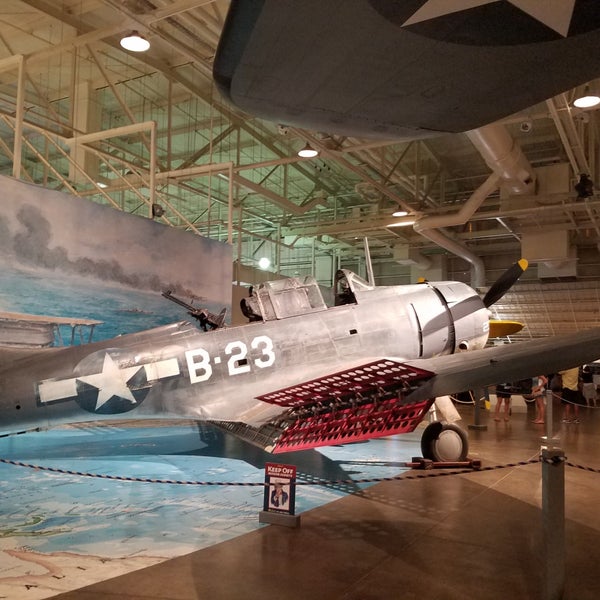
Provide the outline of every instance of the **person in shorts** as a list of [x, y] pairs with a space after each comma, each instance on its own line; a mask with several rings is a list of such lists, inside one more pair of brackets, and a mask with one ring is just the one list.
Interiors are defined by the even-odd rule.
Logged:
[[510, 407], [512, 392], [512, 383], [500, 383], [496, 385], [496, 390], [497, 404], [496, 402], [494, 421], [501, 421], [500, 412], [503, 404], [504, 410], [504, 421], [510, 421]]
[[563, 423], [579, 423], [579, 407], [583, 401], [583, 397], [579, 390], [579, 367], [575, 367], [560, 372], [562, 379], [562, 391], [561, 402], [563, 406]]

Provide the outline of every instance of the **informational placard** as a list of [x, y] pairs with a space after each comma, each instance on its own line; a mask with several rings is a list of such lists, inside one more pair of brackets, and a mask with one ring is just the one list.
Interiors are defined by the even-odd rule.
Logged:
[[271, 463], [266, 463], [265, 470], [264, 511], [290, 515], [294, 515], [295, 511], [296, 466], [291, 465], [287, 465]]

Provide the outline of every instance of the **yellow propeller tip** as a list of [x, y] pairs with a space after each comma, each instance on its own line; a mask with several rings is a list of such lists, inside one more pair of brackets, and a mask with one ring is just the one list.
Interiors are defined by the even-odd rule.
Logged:
[[514, 334], [520, 331], [524, 328], [524, 324], [516, 321], [504, 320], [495, 320], [491, 319], [489, 322], [489, 337], [494, 338], [503, 337]]

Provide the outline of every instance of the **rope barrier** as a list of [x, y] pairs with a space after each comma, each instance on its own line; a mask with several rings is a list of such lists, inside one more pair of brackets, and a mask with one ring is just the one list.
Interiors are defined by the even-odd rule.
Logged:
[[[264, 482], [230, 482], [208, 481], [189, 481], [121, 476], [106, 474], [98, 474], [25, 463], [8, 459], [0, 458], [0, 463], [46, 472], [101, 479], [132, 482], [168, 484], [178, 485], [213, 486], [244, 487], [263, 487], [268, 484]], [[367, 483], [376, 483], [386, 481], [395, 481], [409, 479], [419, 479], [431, 477], [439, 477], [484, 471], [488, 471], [523, 466], [540, 462], [539, 458], [519, 462], [476, 468], [478, 469], [467, 468], [445, 471], [436, 471], [430, 470], [416, 474], [408, 475], [404, 473], [398, 476], [360, 479], [307, 481], [295, 481], [296, 485], [312, 485], [316, 486], [335, 485], [347, 485]]]
[[562, 403], [567, 404], [574, 406], [578, 406], [583, 408], [596, 409], [600, 409], [600, 405], [597, 400], [594, 403], [594, 405], [588, 404], [586, 399], [582, 395], [582, 399], [585, 402], [579, 402], [568, 400], [562, 397], [562, 395], [555, 392], [551, 390], [551, 394], [554, 400], [558, 400]]
[[600, 469], [585, 466], [573, 463], [566, 461], [565, 463], [566, 465], [577, 469], [584, 470], [590, 472], [596, 473], [600, 473]]

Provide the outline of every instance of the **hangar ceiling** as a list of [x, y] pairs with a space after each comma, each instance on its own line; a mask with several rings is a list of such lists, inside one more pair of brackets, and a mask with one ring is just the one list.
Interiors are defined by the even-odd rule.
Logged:
[[[443, 276], [471, 282], [470, 263], [409, 226], [389, 226], [435, 216], [435, 230], [484, 262], [484, 280], [474, 283], [485, 287], [521, 254], [523, 235], [535, 241], [539, 233], [554, 233], [566, 256], [529, 269], [518, 291], [496, 307], [499, 316], [528, 316], [533, 325], [526, 337], [561, 332], [565, 306], [576, 306], [582, 294], [595, 295], [599, 278], [600, 195], [580, 199], [574, 187], [583, 172], [597, 182], [600, 175], [600, 111], [575, 109], [571, 102], [581, 89], [570, 90], [502, 121], [483, 134], [494, 136], [500, 153], [506, 140], [518, 147], [539, 178], [536, 189], [513, 197], [505, 187], [485, 189], [493, 170], [477, 145], [477, 134], [453, 134], [426, 139], [374, 140], [339, 136], [320, 131], [307, 131], [254, 118], [228, 106], [214, 86], [212, 65], [229, 0], [4, 0], [0, 8], [0, 172], [233, 244], [235, 264], [254, 267], [261, 256], [267, 256], [282, 275], [313, 274], [326, 285], [338, 266], [364, 270], [364, 236], [368, 236], [378, 284], [411, 283], [431, 260], [443, 261]], [[146, 53], [128, 52], [119, 46], [120, 37], [136, 29], [152, 44]], [[530, 299], [551, 286], [558, 296], [541, 309]], [[314, 159], [301, 159], [296, 154], [307, 142], [321, 153]], [[467, 206], [485, 188], [464, 220], [445, 220]], [[596, 297], [584, 324], [597, 324], [598, 303]], [[392, 217], [398, 205], [410, 213], [408, 218]], [[252, 270], [239, 271], [238, 280], [250, 282]]]

